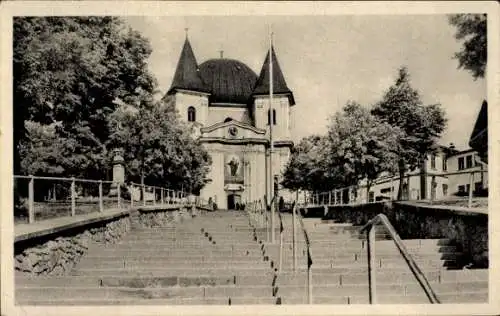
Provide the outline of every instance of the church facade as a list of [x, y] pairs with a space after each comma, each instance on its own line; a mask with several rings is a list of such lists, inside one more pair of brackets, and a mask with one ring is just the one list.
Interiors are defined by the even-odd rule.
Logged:
[[[188, 38], [186, 37], [170, 88], [165, 96], [172, 99], [181, 119], [194, 126], [195, 135], [213, 158], [207, 184], [200, 193], [201, 197], [208, 200], [210, 197], [221, 209], [234, 209], [238, 204], [242, 204], [269, 196], [272, 192], [271, 169], [274, 176], [280, 178], [289, 158], [293, 143], [291, 138], [293, 115], [295, 102], [293, 94], [287, 85], [273, 48], [268, 51], [259, 75], [240, 61], [221, 57], [207, 60], [198, 64]], [[273, 106], [271, 111], [269, 94], [270, 86], [270, 57], [272, 61], [273, 87]], [[271, 132], [274, 148], [272, 153], [270, 146]]]

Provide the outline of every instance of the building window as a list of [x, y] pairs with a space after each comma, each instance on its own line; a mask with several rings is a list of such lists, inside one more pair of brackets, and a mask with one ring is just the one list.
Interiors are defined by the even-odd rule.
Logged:
[[463, 185], [459, 185], [458, 188], [458, 192], [461, 193], [465, 193], [465, 186]]
[[465, 188], [465, 192], [468, 193], [470, 192], [470, 184], [467, 184]]
[[464, 157], [460, 157], [459, 159], [458, 157], [458, 170], [463, 170], [465, 168], [464, 161]]
[[[273, 111], [273, 125], [276, 125], [276, 111], [275, 109], [271, 110]], [[271, 113], [269, 109], [268, 112], [268, 125], [270, 125], [271, 117], [270, 113]]]
[[224, 121], [224, 123], [232, 121], [233, 119], [229, 117], [227, 117]]
[[381, 195], [382, 194], [390, 193], [391, 191], [391, 187], [387, 187], [380, 190]]
[[482, 190], [482, 182], [477, 182], [474, 184], [475, 186], [474, 192], [477, 194]]
[[432, 154], [431, 157], [431, 167], [432, 169], [436, 169], [436, 155]]
[[375, 200], [375, 196], [373, 191], [370, 191], [369, 194], [369, 202], [374, 202]]
[[188, 109], [188, 113], [187, 111], [188, 117], [188, 121], [191, 122], [195, 122], [196, 120], [196, 111], [194, 107], [192, 106], [191, 105]]
[[443, 196], [447, 196], [448, 194], [448, 184], [442, 184], [442, 186]]
[[473, 157], [472, 155], [468, 155], [466, 158], [466, 168], [471, 168], [473, 167], [473, 163], [472, 159]]
[[443, 171], [447, 171], [447, 159], [445, 158], [443, 158]]

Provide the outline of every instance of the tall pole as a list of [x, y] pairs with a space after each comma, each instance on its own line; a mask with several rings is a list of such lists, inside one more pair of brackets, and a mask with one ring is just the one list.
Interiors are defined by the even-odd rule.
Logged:
[[269, 117], [268, 115], [269, 121], [270, 148], [269, 169], [270, 173], [269, 178], [269, 189], [270, 193], [269, 196], [271, 200], [271, 243], [275, 243], [275, 210], [273, 206], [277, 201], [273, 200], [274, 194], [274, 181], [273, 158], [274, 149], [273, 136], [273, 124], [274, 120], [273, 105], [273, 62], [272, 60], [273, 56], [272, 52], [273, 46], [273, 34], [270, 28], [269, 47], [269, 88]]

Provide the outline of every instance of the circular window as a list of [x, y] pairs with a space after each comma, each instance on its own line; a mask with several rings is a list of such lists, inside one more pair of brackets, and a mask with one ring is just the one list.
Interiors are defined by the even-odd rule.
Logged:
[[230, 135], [234, 137], [237, 136], [238, 132], [237, 128], [233, 126], [234, 127], [230, 127], [229, 130], [228, 129]]

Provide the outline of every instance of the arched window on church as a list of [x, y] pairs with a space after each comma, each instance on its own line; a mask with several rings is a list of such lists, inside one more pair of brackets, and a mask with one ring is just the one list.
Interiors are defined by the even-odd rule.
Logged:
[[[276, 125], [276, 111], [275, 109], [271, 110], [273, 111], [273, 125]], [[270, 125], [271, 119], [270, 110], [268, 110], [268, 125]]]
[[196, 109], [192, 106], [190, 106], [187, 111], [188, 117], [188, 121], [191, 122], [195, 122], [196, 120]]

